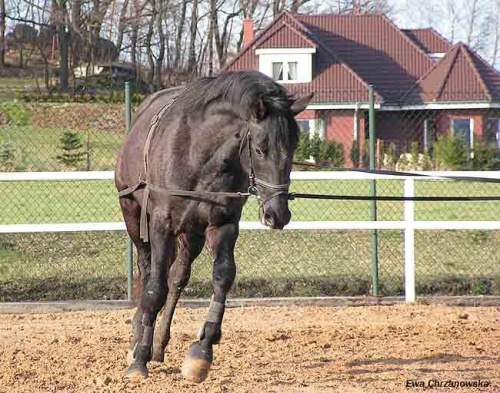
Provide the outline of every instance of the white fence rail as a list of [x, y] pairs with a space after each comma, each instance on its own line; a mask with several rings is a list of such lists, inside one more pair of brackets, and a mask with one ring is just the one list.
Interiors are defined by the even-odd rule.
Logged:
[[[415, 286], [415, 230], [500, 230], [500, 221], [415, 221], [415, 203], [411, 201], [404, 201], [404, 221], [298, 221], [292, 222], [284, 229], [289, 230], [404, 230], [405, 280], [405, 296], [407, 303], [416, 301]], [[404, 197], [414, 197], [415, 181], [422, 181], [443, 180], [447, 176], [458, 176], [500, 179], [500, 172], [491, 171], [487, 172], [422, 172], [431, 177], [419, 177], [397, 176], [356, 172], [292, 172], [291, 180], [404, 180]], [[125, 231], [125, 226], [123, 222], [91, 222], [89, 223], [19, 224], [0, 225], [0, 233], [76, 232], [97, 231]], [[94, 180], [110, 180], [114, 178], [114, 172], [40, 172], [0, 173], [0, 182], [33, 181], [71, 181]], [[248, 221], [242, 221], [239, 226], [243, 230], [264, 230], [269, 229], [258, 222]]]

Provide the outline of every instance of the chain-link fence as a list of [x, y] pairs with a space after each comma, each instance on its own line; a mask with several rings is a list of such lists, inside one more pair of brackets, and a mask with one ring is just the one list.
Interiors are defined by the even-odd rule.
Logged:
[[[82, 95], [38, 98], [33, 92], [17, 95], [14, 100], [9, 90], [0, 103], [0, 172], [112, 171], [125, 131], [124, 91], [93, 93], [92, 99]], [[242, 230], [236, 250], [238, 273], [232, 296], [287, 296], [366, 295], [372, 291], [372, 233], [368, 230], [291, 230], [282, 232]], [[96, 232], [0, 233], [0, 301], [76, 299], [121, 299], [127, 296], [126, 267], [126, 236], [123, 232], [102, 231]], [[470, 105], [471, 109], [457, 105], [446, 107], [417, 107], [412, 110], [380, 107], [376, 112], [377, 164], [379, 168], [405, 170], [497, 170], [500, 109]], [[416, 232], [417, 294], [500, 294], [500, 232], [477, 230], [434, 230]], [[0, 197], [0, 225], [49, 224], [102, 222], [122, 222], [113, 180], [100, 180], [2, 181]], [[368, 166], [368, 108], [366, 102], [340, 108], [306, 111], [299, 120], [303, 133], [301, 159], [313, 158], [339, 166]], [[294, 221], [370, 221], [370, 201], [295, 200], [290, 202]], [[380, 294], [399, 295], [404, 292], [404, 238], [402, 230], [380, 230], [378, 247]], [[500, 202], [416, 202], [416, 220], [449, 221], [498, 221], [500, 213]], [[492, 184], [439, 181], [416, 181], [416, 195], [429, 196], [500, 195], [500, 185]], [[291, 191], [320, 194], [369, 195], [369, 180], [295, 180]], [[188, 296], [210, 296], [212, 263], [207, 251], [195, 263], [190, 284], [184, 293]], [[403, 219], [403, 202], [377, 202], [379, 221], [398, 221]], [[377, 180], [377, 195], [403, 196], [403, 180]], [[255, 221], [257, 217], [257, 202], [251, 199], [244, 210], [243, 221]]]

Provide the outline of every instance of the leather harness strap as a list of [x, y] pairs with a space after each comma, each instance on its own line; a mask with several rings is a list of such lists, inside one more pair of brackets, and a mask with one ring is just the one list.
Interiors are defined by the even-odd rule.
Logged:
[[[249, 129], [243, 140], [240, 149], [240, 156], [242, 150], [243, 144], [247, 141], [250, 164], [248, 192], [224, 192], [178, 190], [159, 187], [148, 182], [148, 172], [149, 152], [152, 139], [159, 122], [165, 113], [173, 104], [178, 96], [176, 96], [168, 101], [163, 107], [158, 114], [154, 115], [150, 122], [149, 130], [143, 150], [143, 160], [144, 172], [140, 176], [138, 183], [123, 190], [118, 193], [119, 198], [128, 196], [140, 189], [144, 189], [142, 200], [140, 219], [140, 238], [145, 242], [149, 242], [149, 232], [147, 216], [147, 207], [149, 199], [150, 191], [172, 196], [205, 199], [214, 202], [212, 198], [216, 197], [237, 198], [245, 198], [251, 195], [256, 195], [259, 201], [262, 210], [264, 205], [272, 199], [280, 195], [288, 194], [288, 190], [290, 183], [276, 185], [256, 178], [253, 167], [251, 147], [251, 135]], [[276, 191], [263, 201], [260, 201], [258, 193], [257, 185]]]

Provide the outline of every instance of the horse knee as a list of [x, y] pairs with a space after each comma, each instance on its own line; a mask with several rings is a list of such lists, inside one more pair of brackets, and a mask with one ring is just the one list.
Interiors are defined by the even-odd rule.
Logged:
[[164, 305], [167, 295], [167, 290], [164, 284], [158, 283], [148, 283], [145, 288], [141, 300], [141, 306], [144, 311], [154, 313], [158, 313]]

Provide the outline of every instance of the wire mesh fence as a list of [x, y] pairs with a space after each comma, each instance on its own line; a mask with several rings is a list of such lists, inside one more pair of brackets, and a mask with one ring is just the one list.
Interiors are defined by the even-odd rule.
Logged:
[[[0, 93], [0, 172], [112, 171], [125, 131], [125, 108], [122, 91], [95, 93], [92, 98], [62, 97], [37, 99], [31, 95]], [[293, 230], [280, 232], [246, 230], [241, 232], [236, 251], [238, 272], [231, 296], [291, 296], [368, 295], [372, 290], [372, 239], [370, 230]], [[105, 231], [68, 233], [0, 233], [0, 301], [79, 299], [122, 299], [127, 297], [125, 233]], [[379, 108], [376, 115], [377, 165], [381, 169], [414, 170], [497, 170], [498, 161], [500, 109], [490, 107], [466, 109], [451, 108], [400, 110]], [[472, 230], [417, 231], [416, 240], [417, 290], [418, 294], [467, 295], [500, 295], [500, 232]], [[1, 181], [0, 206], [0, 225], [106, 222], [118, 222], [122, 220], [112, 180], [66, 181]], [[368, 121], [367, 105], [353, 105], [349, 108], [306, 111], [298, 120], [302, 131], [301, 160], [314, 158], [334, 166], [367, 167]], [[401, 295], [404, 291], [404, 239], [402, 230], [380, 230], [378, 243], [380, 291], [381, 295]], [[295, 200], [290, 202], [294, 221], [370, 221], [370, 201]], [[500, 202], [416, 202], [416, 220], [449, 221], [499, 221]], [[417, 181], [416, 196], [483, 196], [500, 195], [500, 185], [443, 181]], [[297, 180], [292, 183], [292, 192], [346, 195], [369, 195], [369, 180]], [[185, 292], [186, 296], [210, 296], [212, 261], [206, 250], [195, 263], [191, 281]], [[403, 203], [378, 201], [378, 221], [398, 221], [403, 219]], [[377, 195], [403, 196], [403, 180], [378, 180]], [[244, 209], [243, 221], [257, 221], [257, 201], [251, 199]]]

